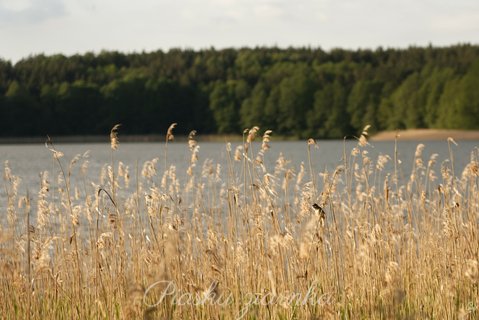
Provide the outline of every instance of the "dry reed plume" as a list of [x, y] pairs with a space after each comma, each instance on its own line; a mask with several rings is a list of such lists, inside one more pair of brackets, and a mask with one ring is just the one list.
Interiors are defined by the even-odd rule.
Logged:
[[[401, 163], [397, 156], [381, 155], [376, 159], [368, 157], [367, 126], [352, 151], [345, 150], [341, 164], [332, 172], [315, 172], [312, 163], [322, 154], [313, 138], [304, 143], [305, 161], [297, 168], [281, 155], [272, 168], [266, 165], [272, 131], [265, 131], [260, 144], [253, 143], [259, 132], [259, 127], [245, 130], [243, 144], [234, 150], [226, 144], [226, 169], [206, 158], [200, 166], [200, 147], [192, 131], [187, 144], [191, 154], [184, 182], [178, 178], [176, 166], [167, 162], [167, 143], [173, 141], [174, 123], [167, 131], [163, 168], [158, 157], [146, 162], [131, 175], [130, 168], [112, 158], [97, 181], [88, 181], [88, 154], [76, 156], [64, 171], [62, 153], [47, 143], [57, 166], [57, 172], [41, 172], [39, 190], [35, 194], [21, 193], [21, 180], [5, 162], [3, 176], [6, 201], [1, 207], [4, 218], [0, 227], [0, 313], [4, 319], [326, 319], [475, 319], [479, 317], [479, 169], [478, 150], [472, 150], [470, 161], [459, 176], [455, 176], [452, 145], [449, 158], [438, 164], [437, 154], [423, 160], [423, 145], [418, 145], [412, 170], [401, 180]], [[119, 149], [117, 125], [110, 134], [112, 151]], [[73, 172], [80, 172], [80, 179], [70, 179]]]

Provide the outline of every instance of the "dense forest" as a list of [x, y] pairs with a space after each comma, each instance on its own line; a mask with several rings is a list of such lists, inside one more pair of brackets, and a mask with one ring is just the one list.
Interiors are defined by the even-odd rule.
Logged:
[[51, 56], [39, 55], [29, 57], [14, 63], [0, 59], [0, 137], [21, 136], [106, 134], [115, 123], [123, 123], [122, 134], [150, 134], [163, 133], [173, 121], [178, 123], [176, 133], [187, 133], [194, 128], [201, 133], [241, 133], [245, 128], [257, 125], [264, 129], [271, 129], [277, 134], [299, 137], [340, 138], [357, 134], [365, 124], [371, 124], [374, 131], [389, 129], [420, 128], [446, 128], [479, 129], [479, 46], [465, 44], [448, 47], [411, 47], [407, 49], [346, 50], [338, 49], [327, 51], [309, 48], [251, 48], [197, 51], [176, 49], [146, 53], [125, 54], [117, 52], [88, 53], [74, 56], [55, 55]]

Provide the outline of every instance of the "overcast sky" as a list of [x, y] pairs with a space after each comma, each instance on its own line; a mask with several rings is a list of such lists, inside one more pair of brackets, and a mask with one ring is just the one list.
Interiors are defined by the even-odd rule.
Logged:
[[351, 49], [362, 48], [424, 46], [430, 43], [437, 46], [465, 43], [479, 44], [479, 0], [170, 0], [0, 0], [0, 58], [15, 62], [32, 54], [47, 54], [62, 53], [68, 55], [90, 51], [115, 50], [126, 52], [152, 51], [160, 49], [181, 48], [199, 49], [213, 47], [219, 49], [227, 47], [258, 46], [303, 46], [320, 47], [327, 50], [336, 47]]

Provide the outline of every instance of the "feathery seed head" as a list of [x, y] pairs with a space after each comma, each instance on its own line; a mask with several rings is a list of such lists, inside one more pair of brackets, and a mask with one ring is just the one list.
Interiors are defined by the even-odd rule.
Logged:
[[169, 127], [167, 131], [166, 140], [167, 141], [173, 141], [174, 139], [173, 130], [177, 125], [177, 123], [172, 123]]
[[121, 124], [116, 124], [111, 130], [110, 135], [111, 149], [113, 150], [117, 150], [119, 146], [118, 131]]

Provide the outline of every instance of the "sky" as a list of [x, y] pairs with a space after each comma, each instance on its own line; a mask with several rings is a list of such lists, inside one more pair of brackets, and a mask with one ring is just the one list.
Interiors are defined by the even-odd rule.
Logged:
[[299, 47], [305, 46], [327, 50], [334, 48], [355, 49], [419, 46], [446, 46], [461, 43], [479, 44], [479, 0], [473, 0], [169, 0], [0, 0], [0, 58], [14, 62], [35, 54], [62, 54], [69, 55], [88, 52], [98, 53], [102, 50], [114, 50], [127, 53], [160, 50], [167, 51], [172, 48], [190, 49], [254, 47], [258, 46]]

